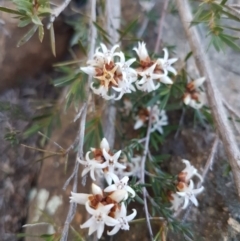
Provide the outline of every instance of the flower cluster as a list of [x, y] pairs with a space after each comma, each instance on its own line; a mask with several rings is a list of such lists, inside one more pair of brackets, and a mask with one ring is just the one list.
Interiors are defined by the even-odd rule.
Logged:
[[203, 77], [198, 79], [197, 79], [188, 83], [183, 97], [183, 102], [187, 105], [191, 106], [192, 108], [199, 109], [206, 103], [206, 95], [200, 88], [204, 82], [205, 81], [205, 77]]
[[[70, 201], [80, 204], [85, 205], [87, 212], [93, 216], [79, 227], [84, 228], [89, 228], [89, 235], [90, 235], [97, 230], [97, 237], [101, 238], [105, 225], [109, 226], [114, 228], [109, 232], [108, 230], [108, 235], [115, 235], [120, 229], [125, 230], [129, 230], [128, 222], [135, 218], [137, 213], [134, 208], [132, 214], [127, 216], [127, 209], [122, 201], [127, 200], [130, 194], [132, 199], [136, 196], [135, 192], [128, 184], [130, 172], [125, 172], [129, 175], [124, 175], [120, 180], [118, 175], [121, 170], [128, 168], [130, 170], [134, 168], [126, 166], [119, 162], [121, 151], [119, 151], [114, 154], [110, 151], [109, 144], [105, 137], [100, 144], [100, 148], [91, 148], [91, 151], [87, 152], [85, 157], [86, 161], [78, 159], [78, 161], [85, 166], [82, 173], [82, 176], [86, 175], [89, 171], [92, 179], [95, 180], [95, 172], [99, 171], [103, 174], [109, 186], [103, 190], [93, 182], [92, 187], [92, 194], [78, 193], [71, 193]], [[125, 174], [123, 170], [120, 174]], [[89, 158], [91, 154], [93, 158]]]
[[148, 123], [150, 114], [151, 112], [152, 124], [151, 132], [157, 131], [161, 134], [163, 134], [163, 126], [169, 125], [168, 124], [168, 118], [166, 114], [165, 110], [160, 110], [158, 106], [156, 105], [152, 107], [152, 109], [151, 111], [151, 107], [143, 108], [141, 109], [136, 117], [136, 122], [134, 126], [134, 129], [138, 129], [143, 126], [144, 126]]
[[[95, 171], [98, 171], [103, 174], [106, 180], [109, 185], [112, 183], [114, 173], [116, 169], [124, 169], [127, 167], [125, 166], [119, 162], [119, 159], [121, 154], [121, 150], [113, 154], [110, 150], [109, 144], [105, 137], [103, 139], [100, 144], [100, 148], [91, 148], [91, 151], [88, 151], [85, 156], [86, 161], [78, 159], [78, 161], [86, 167], [83, 169], [82, 176], [85, 176], [89, 171], [90, 173], [91, 179], [95, 181]], [[90, 158], [90, 153], [92, 156], [92, 158]]]
[[[78, 193], [71, 193], [70, 202], [74, 202], [80, 204], [85, 205], [87, 211], [92, 217], [87, 221], [79, 227], [83, 228], [90, 228], [88, 233], [90, 236], [93, 232], [97, 231], [97, 236], [99, 240], [104, 232], [105, 225], [109, 226], [114, 228], [110, 232], [108, 231], [108, 235], [113, 235], [117, 233], [120, 229], [125, 230], [129, 230], [129, 226], [128, 222], [134, 219], [137, 213], [135, 209], [133, 209], [131, 214], [127, 216], [127, 211], [125, 205], [122, 201], [126, 198], [127, 192], [125, 189], [118, 189], [112, 185], [104, 189], [104, 191], [98, 186], [92, 183], [92, 194]], [[118, 182], [118, 186], [122, 185], [124, 187], [126, 180], [120, 182]]]
[[[168, 53], [167, 49], [164, 49], [164, 58], [160, 58], [156, 60], [151, 60], [145, 45], [145, 43], [138, 42], [138, 47], [133, 49], [138, 55], [140, 62], [140, 66], [135, 69], [130, 67], [136, 60], [134, 57], [126, 61], [124, 53], [120, 51], [116, 51], [119, 47], [118, 45], [114, 45], [110, 51], [102, 42], [96, 50], [93, 59], [87, 61], [88, 67], [82, 67], [81, 70], [89, 75], [94, 77], [98, 83], [92, 82], [90, 86], [94, 93], [101, 96], [107, 100], [111, 99], [120, 100], [125, 93], [130, 93], [137, 90], [133, 84], [135, 83], [137, 88], [142, 91], [149, 92], [156, 90], [160, 86], [160, 82], [167, 84], [173, 84], [172, 80], [168, 76], [168, 72], [172, 72], [175, 76], [177, 74], [176, 70], [171, 65], [178, 60], [176, 58], [168, 60]], [[120, 93], [117, 97], [113, 91]], [[139, 76], [141, 80], [137, 80]]]
[[195, 196], [200, 193], [204, 190], [204, 187], [202, 186], [199, 188], [194, 189], [194, 183], [192, 179], [193, 176], [197, 176], [200, 180], [202, 183], [202, 176], [198, 173], [196, 168], [190, 164], [188, 160], [182, 160], [182, 162], [186, 165], [185, 169], [181, 172], [179, 173], [178, 177], [177, 190], [179, 190], [175, 193], [170, 193], [169, 198], [170, 202], [172, 203], [172, 207], [170, 208], [176, 211], [180, 208], [185, 209], [188, 205], [190, 200], [195, 206], [198, 206], [198, 202]]

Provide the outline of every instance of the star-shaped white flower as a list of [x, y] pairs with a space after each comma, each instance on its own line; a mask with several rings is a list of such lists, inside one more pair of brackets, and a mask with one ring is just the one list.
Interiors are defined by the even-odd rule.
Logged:
[[86, 159], [86, 161], [80, 160], [78, 157], [78, 162], [85, 166], [85, 167], [82, 172], [82, 177], [86, 175], [89, 171], [90, 172], [90, 176], [95, 182], [96, 178], [95, 180], [95, 175], [94, 173], [96, 169], [101, 169], [106, 167], [108, 165], [105, 163], [100, 163], [93, 159], [91, 160], [89, 157], [90, 152], [91, 151], [87, 152], [85, 157]]
[[88, 203], [89, 197], [97, 195], [99, 195], [103, 197], [103, 193], [102, 189], [98, 186], [96, 184], [92, 183], [91, 187], [92, 191], [92, 194], [78, 193], [71, 192], [70, 201], [71, 202], [73, 202], [84, 205], [85, 205], [87, 201]]
[[126, 61], [125, 57], [123, 53], [124, 52], [118, 52], [120, 53], [116, 53], [116, 57], [117, 55], [120, 59], [120, 61], [118, 62], [116, 62], [116, 66], [117, 64], [119, 68], [122, 73], [126, 73], [126, 75], [125, 76], [130, 78], [130, 77], [134, 80], [138, 79], [137, 78], [137, 73], [134, 69], [130, 67], [136, 60], [135, 58], [132, 58]]
[[159, 111], [161, 110], [159, 110], [158, 118], [153, 122], [153, 127], [151, 128], [151, 132], [153, 132], [157, 130], [160, 134], [163, 134], [163, 126], [169, 125], [168, 124], [168, 118], [166, 114], [166, 111], [164, 110]]
[[105, 224], [109, 226], [114, 226], [118, 224], [118, 221], [108, 216], [108, 214], [113, 206], [115, 205], [113, 204], [111, 204], [103, 206], [102, 204], [99, 205], [97, 209], [93, 209], [90, 207], [88, 202], [85, 204], [87, 212], [93, 216], [87, 221], [83, 224], [79, 226], [82, 228], [89, 228], [88, 236], [89, 234], [90, 236], [93, 232], [97, 231], [97, 238], [100, 239], [103, 233]]
[[136, 51], [136, 52], [138, 56], [141, 61], [148, 62], [149, 58], [148, 52], [146, 48], [146, 44], [143, 42], [138, 42], [138, 48], [134, 47], [133, 50]]
[[164, 58], [159, 58], [157, 61], [157, 62], [163, 70], [166, 76], [169, 73], [167, 72], [172, 72], [175, 76], [177, 73], [177, 72], [171, 65], [177, 61], [178, 59], [176, 58], [168, 59], [169, 55], [168, 50], [165, 48], [163, 49], [164, 53]]
[[[117, 100], [121, 99], [124, 94], [127, 93], [131, 93], [132, 91], [136, 91], [136, 90], [132, 83], [136, 81], [131, 79], [128, 80], [126, 76], [124, 79], [124, 80], [118, 82], [118, 87], [112, 87], [115, 91], [120, 92], [118, 97], [114, 99]], [[127, 73], [123, 73], [123, 77], [125, 74]]]
[[184, 198], [183, 197], [178, 195], [179, 194], [174, 193], [170, 195], [172, 196], [171, 197], [170, 201], [172, 205], [170, 208], [170, 209], [175, 211], [179, 210], [180, 206], [182, 206], [183, 202], [184, 202]]
[[103, 154], [107, 164], [108, 172], [104, 173], [106, 180], [109, 185], [111, 185], [112, 181], [112, 176], [108, 174], [110, 173], [114, 173], [114, 169], [117, 168], [125, 169], [126, 167], [118, 162], [118, 160], [121, 154], [121, 150], [114, 154], [113, 156], [108, 153], [107, 152], [104, 148], [103, 150]]
[[125, 201], [128, 197], [128, 192], [131, 193], [132, 198], [135, 197], [135, 191], [129, 186], [128, 185], [129, 176], [128, 178], [127, 176], [123, 177], [120, 181], [118, 177], [118, 176], [113, 173], [110, 174], [114, 182], [115, 183], [111, 185], [104, 189], [104, 192], [112, 192], [118, 190], [126, 190], [127, 192], [124, 199]]
[[205, 80], [205, 77], [201, 77], [203, 78], [200, 78], [188, 83], [187, 87], [187, 91], [184, 95], [183, 101], [185, 104], [190, 106], [195, 109], [200, 109], [207, 101], [206, 94], [198, 87], [202, 86]]
[[186, 185], [183, 191], [182, 189], [181, 192], [177, 192], [178, 195], [182, 197], [184, 197], [184, 204], [182, 208], [183, 209], [185, 209], [188, 205], [190, 200], [195, 206], [198, 206], [198, 202], [195, 196], [196, 195], [200, 193], [204, 190], [204, 188], [203, 186], [199, 188], [195, 189], [194, 190], [194, 185], [192, 180], [190, 180], [190, 182], [188, 186]]
[[199, 181], [203, 182], [203, 179], [201, 175], [199, 174], [197, 169], [193, 166], [192, 166], [188, 160], [183, 159], [182, 161], [186, 166], [184, 170], [183, 169], [179, 175], [180, 180], [181, 178], [185, 179], [183, 181], [187, 183], [188, 183], [190, 179], [194, 176], [196, 176], [201, 180]]
[[129, 222], [134, 219], [137, 213], [135, 209], [134, 208], [132, 214], [127, 216], [127, 211], [125, 206], [122, 202], [120, 211], [119, 211], [115, 214], [115, 218], [118, 222], [112, 230], [107, 232], [108, 235], [113, 235], [117, 233], [120, 229], [125, 230], [129, 230], [129, 226], [128, 222]]
[[152, 65], [152, 66], [141, 72], [139, 72], [139, 75], [143, 77], [142, 78], [140, 81], [136, 82], [136, 85], [138, 89], [143, 91], [150, 92], [155, 90], [159, 88], [160, 87], [160, 83], [157, 83], [157, 85], [154, 84], [154, 80], [158, 80], [159, 79], [164, 75], [160, 74], [156, 74], [155, 75], [154, 70], [156, 66], [156, 63]]

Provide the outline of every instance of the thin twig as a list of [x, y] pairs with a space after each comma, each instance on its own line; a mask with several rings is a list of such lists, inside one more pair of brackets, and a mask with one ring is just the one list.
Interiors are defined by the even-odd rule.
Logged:
[[71, 1], [72, 0], [65, 0], [62, 4], [55, 8], [51, 11], [51, 15], [50, 22], [53, 23], [58, 16], [65, 10]]
[[167, 10], [169, 2], [169, 0], [165, 0], [164, 3], [163, 8], [161, 13], [161, 17], [159, 21], [158, 35], [154, 51], [154, 53], [158, 53], [160, 46], [162, 37], [162, 33], [165, 17]]
[[207, 97], [208, 95], [209, 105], [210, 105], [217, 129], [219, 133], [226, 151], [233, 175], [237, 189], [238, 196], [240, 199], [240, 169], [239, 167], [240, 153], [233, 134], [231, 129], [229, 123], [222, 101], [221, 102], [222, 98], [219, 92], [215, 83], [215, 79], [212, 73], [211, 69], [211, 65], [207, 57], [203, 47], [196, 27], [191, 27], [190, 24], [193, 18], [189, 4], [187, 0], [176, 0], [179, 12], [187, 37], [195, 59], [196, 65], [199, 71], [200, 75], [206, 77], [206, 84], [205, 82]]
[[39, 131], [38, 130], [38, 134], [42, 136], [43, 137], [44, 137], [58, 147], [63, 150], [65, 149], [59, 145], [59, 144], [52, 140], [47, 136], [43, 133]]
[[[80, 122], [79, 141], [78, 151], [75, 163], [74, 172], [73, 170], [74, 175], [73, 176], [74, 180], [72, 192], [76, 192], [77, 190], [78, 174], [79, 165], [78, 158], [83, 159], [83, 153], [84, 137], [86, 121], [87, 111], [88, 105], [86, 101], [85, 106], [85, 107], [82, 113]], [[91, 10], [90, 29], [91, 33], [89, 37], [90, 37], [90, 50], [88, 56], [89, 59], [92, 59], [94, 54], [95, 45], [97, 32], [95, 27], [93, 24], [94, 21], [96, 21], [96, 0], [92, 0], [91, 3]], [[76, 203], [72, 202], [70, 205], [67, 217], [65, 222], [60, 241], [67, 241], [68, 239], [69, 226], [75, 214], [76, 210]], [[87, 92], [89, 92], [89, 88], [91, 79], [89, 76], [87, 87]]]
[[[152, 108], [149, 117], [148, 127], [147, 132], [145, 144], [144, 151], [142, 158], [141, 165], [141, 178], [140, 180], [143, 185], [145, 182], [145, 168], [146, 158], [148, 153], [149, 147], [150, 136], [151, 132], [152, 118], [151, 119], [152, 113]], [[150, 236], [150, 239], [153, 240], [153, 234], [150, 222], [149, 215], [148, 207], [147, 202], [147, 191], [145, 187], [143, 187], [143, 194], [144, 206], [146, 218], [148, 228]]]
[[227, 110], [233, 114], [234, 115], [236, 115], [234, 116], [240, 119], [240, 112], [239, 114], [237, 110], [236, 110], [231, 106], [230, 105], [224, 98], [222, 100], [224, 105], [227, 109]]

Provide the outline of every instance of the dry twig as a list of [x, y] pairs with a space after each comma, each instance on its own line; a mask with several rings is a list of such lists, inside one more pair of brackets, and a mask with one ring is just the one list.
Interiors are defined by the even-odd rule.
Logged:
[[217, 88], [215, 83], [214, 76], [211, 70], [211, 65], [207, 57], [203, 47], [202, 42], [199, 37], [199, 34], [196, 27], [190, 27], [190, 24], [193, 18], [189, 4], [187, 0], [176, 0], [179, 12], [187, 37], [195, 59], [196, 65], [198, 69], [201, 76], [205, 76], [207, 81], [205, 82], [206, 87], [206, 91], [216, 126], [221, 138], [230, 164], [237, 189], [238, 195], [240, 199], [240, 170], [239, 165], [240, 153], [233, 134], [228, 121], [223, 105], [221, 96]]
[[[146, 139], [145, 143], [144, 152], [142, 157], [141, 166], [141, 177], [140, 182], [143, 184], [145, 184], [145, 167], [146, 159], [149, 149], [149, 144], [151, 132], [152, 118], [151, 119], [152, 113], [152, 109], [150, 112], [148, 125]], [[142, 190], [143, 192], [144, 207], [145, 211], [146, 219], [149, 232], [151, 240], [153, 240], [153, 234], [150, 222], [149, 215], [147, 200], [147, 191], [145, 187], [144, 186]]]
[[[79, 167], [79, 163], [77, 159], [78, 157], [83, 160], [83, 153], [84, 137], [86, 120], [87, 112], [87, 108], [88, 106], [87, 101], [81, 115], [79, 130], [79, 140], [78, 151], [75, 163], [75, 165], [73, 173], [70, 178], [74, 178], [73, 189], [72, 191], [75, 192], [77, 191], [78, 173]], [[92, 59], [94, 54], [95, 45], [96, 37], [97, 34], [95, 26], [93, 25], [93, 21], [96, 21], [96, 0], [92, 0], [91, 3], [91, 7], [90, 32], [91, 30], [90, 39], [90, 50], [88, 56], [89, 59]], [[67, 241], [68, 237], [69, 226], [75, 214], [76, 210], [76, 203], [70, 203], [70, 205], [67, 217], [65, 222], [60, 241]], [[87, 90], [89, 93], [89, 88], [91, 79], [89, 76]]]
[[165, 0], [161, 14], [161, 17], [159, 22], [158, 35], [154, 51], [154, 53], [158, 53], [160, 47], [162, 36], [162, 32], [165, 18], [169, 2], [169, 0]]

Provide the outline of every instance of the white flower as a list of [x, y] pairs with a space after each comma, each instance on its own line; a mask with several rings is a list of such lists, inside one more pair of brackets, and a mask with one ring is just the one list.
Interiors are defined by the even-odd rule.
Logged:
[[170, 208], [170, 209], [175, 211], [179, 210], [180, 206], [183, 204], [184, 198], [175, 193], [172, 193], [170, 199], [170, 201], [172, 205]]
[[202, 183], [203, 181], [203, 180], [202, 176], [198, 173], [197, 169], [193, 166], [192, 166], [188, 160], [183, 159], [182, 161], [186, 166], [184, 170], [182, 171], [181, 172], [178, 176], [178, 178], [182, 181], [186, 183], [190, 182], [189, 181], [193, 176], [197, 176], [200, 180]]
[[116, 66], [117, 64], [121, 72], [123, 72], [127, 74], [127, 76], [129, 76], [135, 80], [137, 79], [137, 73], [134, 69], [129, 66], [131, 65], [137, 60], [134, 58], [132, 58], [126, 61], [123, 52], [118, 52], [120, 53], [115, 53], [117, 54], [115, 55], [120, 57], [120, 61], [118, 62], [116, 62]]
[[100, 239], [103, 233], [105, 224], [106, 224], [109, 226], [114, 226], [118, 224], [118, 221], [108, 216], [108, 214], [113, 206], [115, 205], [113, 204], [111, 204], [103, 206], [102, 204], [97, 207], [97, 209], [93, 209], [90, 207], [88, 202], [86, 202], [86, 210], [89, 211], [87, 212], [93, 216], [87, 221], [83, 224], [79, 226], [82, 228], [89, 228], [88, 236], [89, 234], [90, 236], [93, 232], [97, 231], [97, 238]]
[[177, 72], [171, 65], [177, 61], [178, 59], [176, 58], [168, 59], [169, 55], [168, 51], [165, 47], [163, 50], [164, 52], [164, 58], [159, 58], [157, 61], [157, 62], [163, 70], [166, 76], [168, 73], [168, 71], [173, 73], [175, 76], [177, 73]]
[[160, 87], [160, 83], [157, 83], [157, 84], [155, 87], [154, 80], [160, 79], [163, 75], [161, 74], [156, 74], [155, 75], [154, 70], [156, 66], [156, 63], [152, 65], [152, 66], [141, 72], [139, 72], [139, 75], [143, 77], [142, 78], [140, 81], [136, 82], [136, 85], [138, 89], [143, 91], [150, 92], [155, 90], [159, 88]]
[[148, 62], [150, 60], [147, 49], [146, 48], [146, 44], [143, 42], [138, 42], [138, 48], [134, 47], [136, 48], [133, 48], [134, 52], [135, 50], [140, 60], [141, 61]]
[[[118, 82], [118, 87], [112, 87], [115, 91], [120, 92], [119, 96], [116, 98], [114, 99], [117, 100], [121, 99], [124, 94], [127, 93], [131, 93], [132, 91], [136, 91], [135, 88], [132, 83], [135, 81], [127, 80], [125, 77], [125, 80], [121, 81]], [[125, 75], [125, 73], [122, 74]]]
[[159, 112], [158, 117], [155, 121], [154, 123], [153, 121], [153, 126], [151, 130], [151, 132], [154, 132], [156, 130], [161, 134], [163, 134], [163, 128], [161, 127], [168, 125], [168, 118], [166, 114], [166, 111], [165, 110], [161, 110], [161, 112], [159, 109], [160, 114]]
[[200, 193], [204, 190], [204, 188], [203, 186], [199, 188], [195, 189], [193, 189], [194, 187], [193, 181], [191, 179], [190, 182], [188, 186], [186, 185], [184, 185], [184, 189], [179, 192], [177, 192], [178, 195], [182, 197], [184, 197], [184, 204], [182, 208], [183, 209], [184, 209], [188, 206], [189, 202], [189, 200], [196, 206], [198, 206], [198, 202], [195, 196], [196, 195]]
[[108, 230], [108, 235], [113, 235], [117, 233], [120, 229], [125, 230], [129, 230], [129, 226], [128, 222], [134, 219], [137, 213], [135, 209], [133, 209], [133, 213], [127, 216], [126, 217], [127, 212], [124, 203], [123, 204], [122, 202], [120, 211], [119, 211], [115, 214], [115, 218], [118, 222], [115, 226], [110, 232]]
[[92, 194], [78, 193], [71, 192], [70, 202], [73, 202], [84, 205], [85, 205], [87, 201], [88, 203], [89, 197], [97, 195], [99, 195], [103, 197], [103, 193], [102, 189], [98, 186], [95, 184], [93, 182], [91, 186], [92, 190]]
[[204, 83], [205, 79], [205, 77], [203, 77], [198, 79], [197, 79], [189, 83], [188, 84], [186, 88], [186, 92], [184, 95], [183, 101], [185, 104], [190, 106], [195, 109], [200, 109], [205, 103], [206, 105], [206, 94], [202, 91], [201, 91], [199, 87]]
[[118, 162], [119, 156], [120, 158], [121, 150], [116, 153], [112, 156], [109, 154], [107, 152], [104, 148], [103, 150], [103, 154], [106, 161], [108, 170], [104, 175], [108, 184], [111, 185], [112, 180], [112, 176], [108, 174], [110, 173], [114, 173], [114, 169], [117, 168], [125, 169], [126, 167]]
[[96, 179], [95, 178], [94, 171], [97, 169], [101, 169], [106, 167], [106, 163], [100, 163], [93, 159], [94, 160], [90, 160], [89, 156], [90, 152], [91, 151], [87, 152], [85, 157], [87, 161], [80, 160], [79, 158], [77, 159], [79, 163], [80, 163], [85, 166], [85, 167], [82, 172], [82, 177], [86, 175], [89, 171], [90, 173], [90, 177], [95, 181]]
[[129, 186], [128, 185], [129, 176], [128, 178], [127, 176], [123, 177], [120, 181], [118, 177], [118, 176], [114, 175], [116, 174], [111, 173], [110, 175], [111, 175], [114, 182], [115, 183], [111, 185], [104, 189], [104, 192], [112, 192], [118, 190], [126, 190], [127, 192], [124, 199], [125, 201], [128, 197], [128, 192], [131, 193], [132, 198], [135, 197], [135, 191]]
[[158, 106], [156, 105], [155, 104], [152, 108], [152, 112], [151, 109], [151, 107], [147, 107], [146, 112], [145, 110], [144, 117], [142, 113], [141, 114], [141, 115], [136, 118], [137, 120], [134, 126], [134, 129], [138, 129], [143, 126], [149, 119], [149, 115], [151, 111], [152, 125], [151, 132], [153, 132], [156, 130], [161, 134], [163, 134], [163, 126], [168, 125], [168, 119], [165, 111], [164, 110], [160, 110]]

